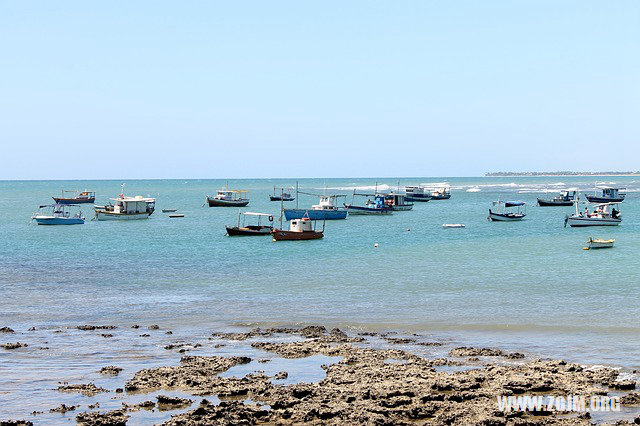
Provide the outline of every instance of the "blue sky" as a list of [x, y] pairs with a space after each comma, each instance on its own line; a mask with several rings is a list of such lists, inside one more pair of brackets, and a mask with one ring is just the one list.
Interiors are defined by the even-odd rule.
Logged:
[[309, 2], [221, 1], [0, 2], [0, 179], [119, 178], [357, 177], [376, 176], [469, 176], [497, 170], [640, 170], [640, 2], [635, 0], [603, 1], [364, 1]]

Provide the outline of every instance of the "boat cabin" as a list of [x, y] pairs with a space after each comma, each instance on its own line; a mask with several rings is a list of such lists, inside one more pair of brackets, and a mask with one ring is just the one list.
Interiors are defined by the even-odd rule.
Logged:
[[626, 194], [621, 194], [620, 195], [619, 190], [623, 188], [602, 187], [602, 197], [605, 198], [617, 198]]
[[425, 188], [418, 186], [406, 186], [405, 189], [407, 196], [423, 196], [424, 194], [424, 190]]
[[394, 193], [390, 193], [384, 196], [385, 204], [385, 205], [390, 206], [402, 206], [413, 205], [413, 203], [406, 200], [406, 198], [405, 194]]
[[140, 196], [136, 196], [134, 197], [128, 197], [112, 198], [113, 205], [112, 212], [118, 214], [133, 214], [149, 212], [153, 212], [156, 200], [153, 198], [147, 198]]
[[249, 192], [245, 190], [233, 190], [224, 189], [216, 191], [218, 192], [214, 197], [215, 199], [229, 201], [234, 201], [245, 198], [242, 196], [245, 195]]
[[290, 221], [290, 232], [306, 232], [313, 231], [312, 221], [308, 217], [304, 217], [300, 219], [294, 219]]
[[338, 196], [336, 195], [321, 195], [319, 201], [319, 203], [310, 207], [314, 210], [338, 210], [338, 208], [335, 204], [335, 201]]

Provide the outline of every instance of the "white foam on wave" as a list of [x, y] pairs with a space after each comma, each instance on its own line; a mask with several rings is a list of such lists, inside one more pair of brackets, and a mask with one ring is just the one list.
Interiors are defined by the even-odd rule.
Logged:
[[348, 186], [336, 187], [318, 188], [314, 188], [315, 190], [319, 190], [321, 191], [325, 189], [329, 190], [340, 191], [375, 191], [376, 189], [379, 191], [388, 191], [393, 189], [397, 189], [397, 185], [393, 186], [393, 187], [386, 184], [378, 184], [378, 185]]

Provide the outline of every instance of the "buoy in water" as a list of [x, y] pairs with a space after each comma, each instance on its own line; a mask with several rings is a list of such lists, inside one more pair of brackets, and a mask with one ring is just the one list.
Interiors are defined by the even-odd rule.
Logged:
[[376, 242], [374, 245], [374, 248], [378, 248], [379, 246], [378, 242], [377, 244]]

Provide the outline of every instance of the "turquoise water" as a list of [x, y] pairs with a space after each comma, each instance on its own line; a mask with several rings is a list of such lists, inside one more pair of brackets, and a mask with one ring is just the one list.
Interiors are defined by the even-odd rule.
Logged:
[[[640, 368], [639, 272], [640, 237], [640, 180], [636, 177], [597, 178], [627, 187], [628, 197], [622, 205], [623, 224], [619, 227], [583, 229], [563, 228], [563, 218], [572, 208], [535, 208], [535, 198], [548, 191], [576, 186], [592, 192], [595, 179], [586, 177], [557, 177], [549, 178], [447, 178], [453, 187], [451, 200], [415, 204], [414, 210], [383, 217], [353, 216], [343, 221], [327, 221], [324, 240], [274, 243], [269, 237], [228, 238], [223, 225], [237, 222], [237, 208], [203, 208], [206, 193], [212, 195], [225, 183], [220, 180], [148, 180], [127, 182], [126, 194], [157, 197], [157, 211], [149, 220], [114, 222], [87, 221], [86, 225], [46, 227], [29, 222], [32, 211], [63, 189], [95, 189], [99, 205], [120, 192], [120, 181], [0, 181], [0, 325], [20, 330], [99, 323], [126, 326], [136, 323], [170, 324], [173, 329], [212, 329], [244, 324], [286, 324], [319, 323], [359, 329], [387, 329], [426, 333], [455, 342], [509, 348], [579, 361]], [[267, 201], [274, 185], [295, 186], [295, 180], [230, 180], [229, 187], [251, 190], [251, 203], [246, 210], [278, 214], [280, 204]], [[498, 198], [523, 200], [530, 203], [526, 220], [514, 223], [489, 223], [486, 218], [490, 202]], [[298, 181], [305, 191], [350, 193], [355, 188], [373, 187], [375, 179], [311, 179]], [[612, 250], [582, 251], [588, 236], [616, 238], [616, 246]], [[401, 185], [444, 181], [444, 177], [403, 179]], [[176, 207], [186, 217], [171, 220], [159, 210]], [[466, 229], [442, 229], [442, 223], [465, 223]], [[302, 195], [299, 206], [309, 206], [318, 200]], [[395, 186], [398, 179], [378, 179], [380, 185]], [[9, 336], [0, 336], [1, 342], [17, 340]], [[466, 192], [477, 185], [481, 192]]]

